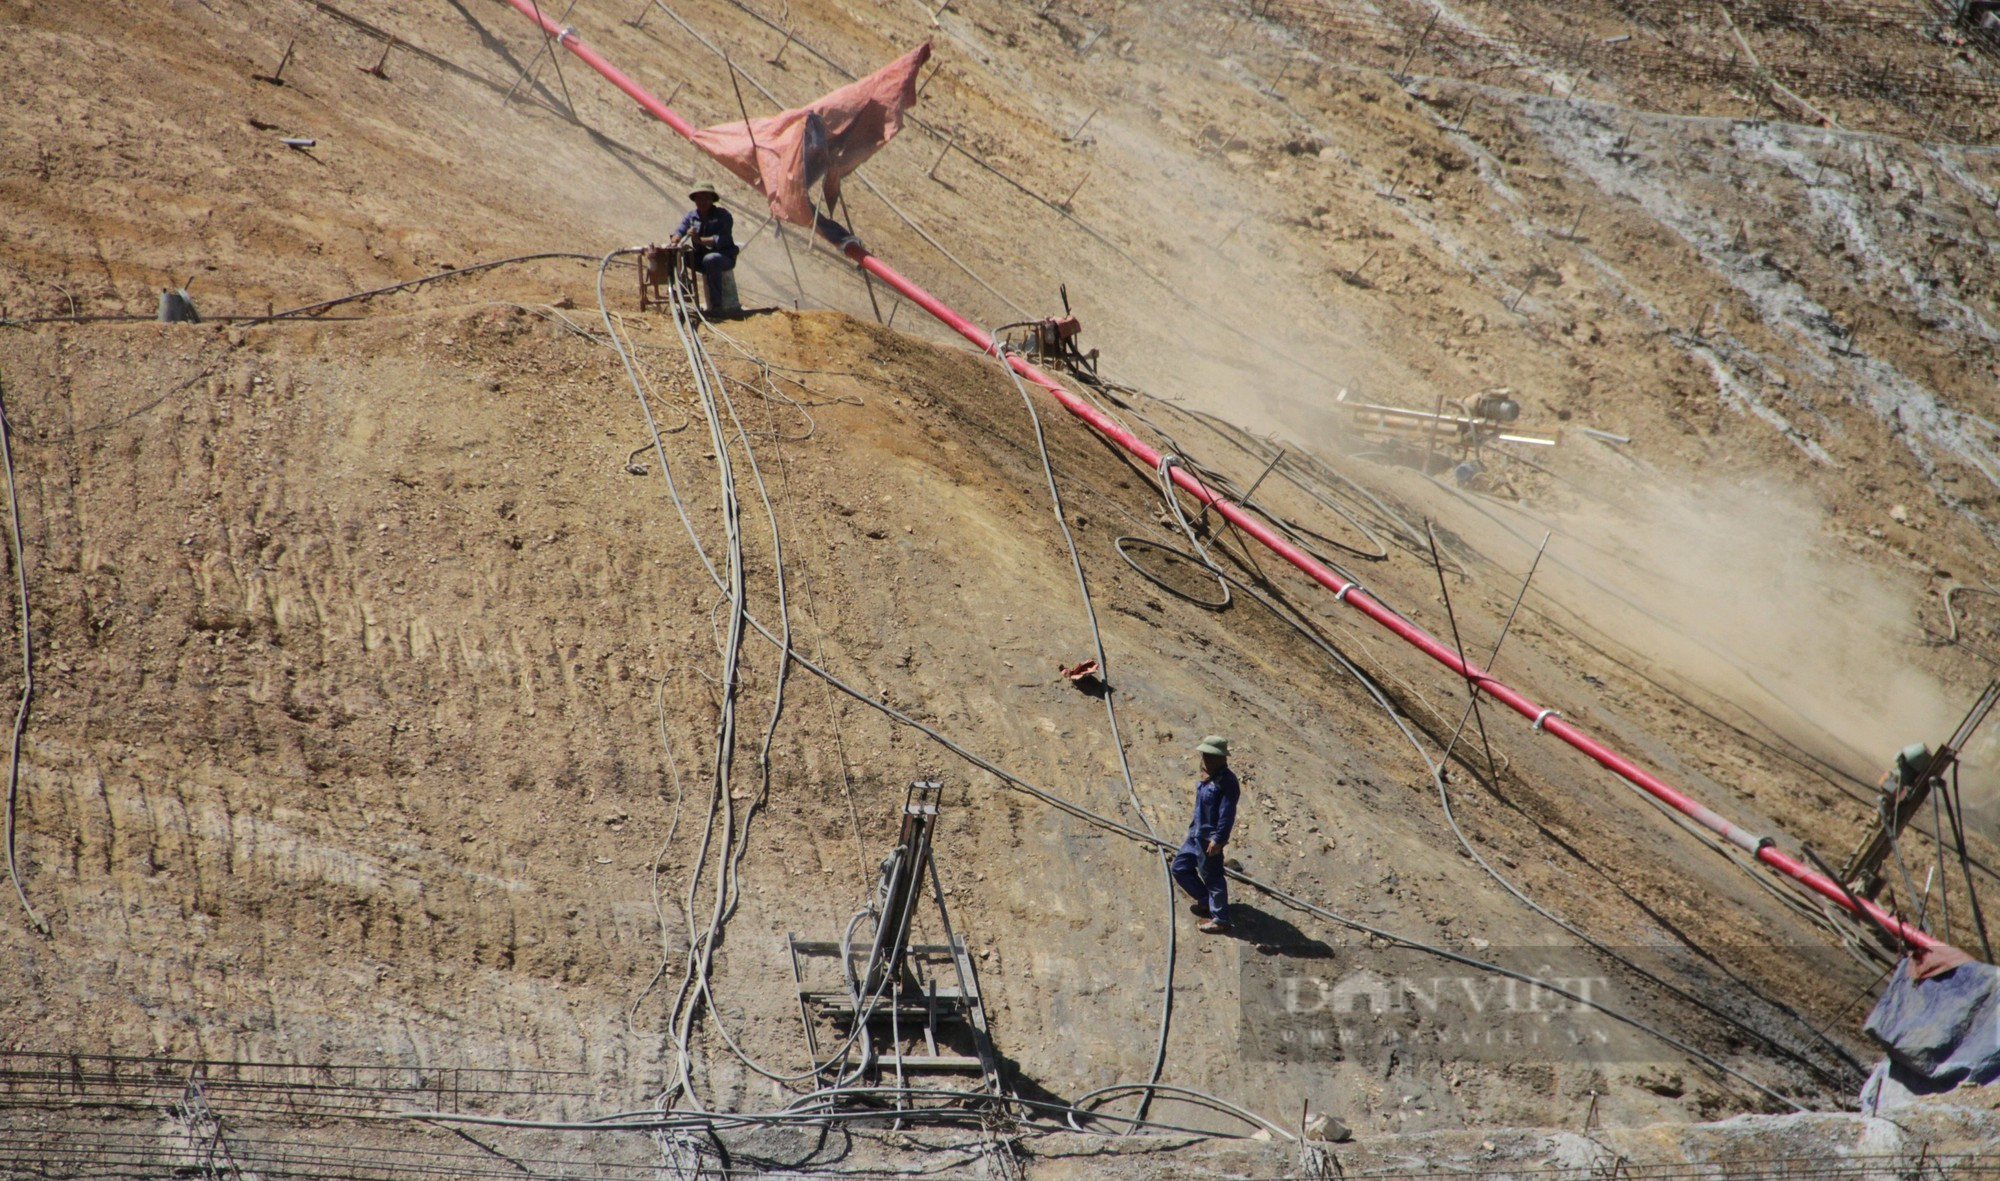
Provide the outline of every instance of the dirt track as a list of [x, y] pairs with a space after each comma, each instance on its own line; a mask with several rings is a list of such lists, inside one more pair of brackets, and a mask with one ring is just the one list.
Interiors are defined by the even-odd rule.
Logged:
[[[1545, 527], [1556, 533], [1500, 669], [1754, 828], [1843, 855], [1865, 818], [1858, 784], [1896, 744], [1942, 734], [1987, 669], [1969, 649], [1941, 646], [1943, 588], [1992, 577], [1992, 261], [1939, 235], [1991, 236], [1989, 152], [1496, 94], [1458, 134], [1459, 83], [1393, 81], [1340, 62], [1273, 87], [1263, 54], [1292, 34], [1253, 20], [1239, 53], [1197, 55], [1212, 13], [1171, 5], [1136, 17], [1090, 56], [1057, 49], [1087, 17], [952, 11], [924, 113], [993, 167], [1053, 200], [1089, 173], [1066, 219], [968, 158], [912, 131], [868, 175], [979, 276], [957, 269], [857, 187], [856, 224], [881, 253], [982, 319], [1046, 312], [1065, 279], [1108, 374], [1316, 451], [1384, 504], [1320, 483], [1389, 546], [1360, 576], [1412, 619], [1447, 634], [1436, 575], [1399, 524], [1438, 520], [1467, 649], [1488, 649]], [[709, 803], [717, 597], [671, 505], [618, 356], [601, 344], [593, 264], [548, 259], [275, 326], [50, 325], [0, 336], [39, 663], [20, 799], [22, 880], [55, 936], [9, 923], [7, 1049], [266, 1061], [582, 1069], [604, 1107], [641, 1103], [668, 1078], [657, 967], [687, 953], [674, 895]], [[398, 10], [12, 6], [0, 292], [9, 313], [149, 313], [159, 283], [187, 279], [208, 315], [249, 315], [487, 258], [545, 250], [592, 254], [660, 235], [695, 164], [571, 61], [501, 103], [534, 43], [508, 7]], [[993, 363], [829, 310], [747, 319], [720, 353], [775, 503], [798, 647], [1034, 784], [1131, 821], [1101, 706], [1053, 676], [1091, 644], [1021, 399]], [[979, 951], [999, 1044], [1024, 1092], [1066, 1097], [1147, 1073], [1163, 984], [1165, 901], [1145, 851], [1040, 806], [794, 669], [762, 794], [754, 760], [777, 680], [772, 647], [749, 643], [735, 806], [749, 812], [743, 897], [716, 965], [721, 1015], [752, 1056], [794, 1068], [802, 1051], [782, 936], [830, 937], [869, 889], [909, 778], [948, 782], [943, 869], [957, 925]], [[1421, 761], [1355, 682], [1254, 603], [1206, 613], [1140, 580], [1111, 547], [1121, 533], [1170, 541], [1153, 484], [1043, 401], [1055, 468], [1099, 610], [1137, 789], [1162, 833], [1177, 833], [1200, 733], [1235, 735], [1248, 785], [1240, 863], [1336, 910], [1467, 953], [1573, 944], [1458, 851]], [[1489, 714], [1500, 779], [1462, 742], [1452, 800], [1471, 840], [1543, 905], [1787, 1042], [1805, 1037], [1776, 1001], [1866, 1059], [1854, 1001], [1873, 973], [1825, 950], [1831, 933], [1569, 752]], [[1239, 940], [1198, 940], [1183, 913], [1169, 1078], [1280, 1114], [1329, 1109], [1366, 1134], [1573, 1122], [1590, 1100], [1606, 1125], [1730, 1115], [1771, 1101], [1657, 1044], [1640, 1061], [1471, 1067], [1244, 1059], [1245, 983], [1307, 956], [1366, 957], [1368, 940], [1250, 896]], [[1335, 385], [1409, 406], [1505, 383], [1564, 445], [1457, 490], [1338, 432]], [[681, 10], [789, 102], [839, 81], [807, 48], [859, 65], [923, 32], [916, 11], [797, 12], [805, 43], [772, 66], [778, 36], [740, 10]], [[1464, 690], [1262, 557], [1269, 585], [1377, 679], [1437, 747], [1452, 733]], [[1821, 1046], [1819, 1076], [1613, 968], [1624, 1005], [1814, 1107], [1838, 1107], [1859, 1079]], [[728, 118], [735, 99], [667, 17], [577, 12], [580, 31], [705, 122]], [[672, 331], [659, 315], [626, 321], [667, 416], [667, 457], [707, 546], [718, 545], [714, 463]], [[1184, 452], [1248, 483], [1269, 450], [1145, 398]], [[868, 316], [870, 296], [846, 268], [791, 238], [804, 302]], [[774, 1101], [711, 1037], [703, 1043], [703, 1097], [735, 1109]], [[777, 619], [774, 557], [760, 507], [746, 510], [752, 612]], [[752, 300], [791, 302], [792, 268], [766, 230], [742, 270]], [[1331, 540], [1366, 549], [1367, 537], [1282, 480], [1264, 499]], [[1996, 600], [1961, 596], [1963, 638], [1991, 647]], [[380, 49], [357, 21], [397, 31], [385, 81], [358, 72]], [[297, 37], [283, 87], [253, 80]], [[1630, 434], [1625, 448], [1581, 438], [1581, 424]], [[1803, 183], [1825, 161], [1846, 187]]]

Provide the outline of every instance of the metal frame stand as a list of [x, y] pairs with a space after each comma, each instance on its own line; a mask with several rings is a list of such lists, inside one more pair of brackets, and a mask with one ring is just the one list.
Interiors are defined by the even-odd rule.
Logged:
[[638, 270], [639, 311], [643, 313], [653, 307], [673, 307], [672, 291], [676, 286], [689, 305], [700, 297], [699, 273], [687, 263], [687, 252], [677, 247], [652, 246], [641, 251]]
[[[931, 849], [941, 787], [936, 781], [915, 781], [907, 792], [898, 842], [883, 862], [876, 904], [877, 924], [871, 940], [806, 940], [787, 934], [788, 950], [808, 1045], [822, 1087], [864, 1080], [871, 1086], [893, 1087], [896, 1110], [910, 1105], [903, 1090], [916, 1085], [915, 1076], [976, 1076], [979, 1086], [966, 1095], [1000, 1097], [1003, 1091], [973, 960], [963, 939], [953, 931]], [[944, 943], [911, 944], [908, 939], [927, 882], [947, 939]]]
[[[1964, 841], [1960, 801], [1957, 790], [1958, 759], [1977, 729], [2000, 702], [2000, 678], [1987, 685], [1952, 735], [1933, 754], [1908, 785], [1897, 782], [1895, 768], [1883, 777], [1877, 817], [1841, 871], [1838, 879], [1865, 898], [1875, 899], [1887, 883], [1882, 866], [1894, 852], [1903, 829], [1933, 792], [1939, 793], [1946, 804], [1951, 833], [1955, 838], [1971, 912], [1982, 949], [1990, 960], [1993, 950]], [[1932, 834], [1938, 844], [1941, 862], [1948, 834], [1941, 823]]]

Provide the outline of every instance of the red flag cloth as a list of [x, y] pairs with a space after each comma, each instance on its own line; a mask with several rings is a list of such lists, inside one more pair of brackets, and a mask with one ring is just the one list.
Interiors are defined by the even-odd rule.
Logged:
[[1967, 953], [1949, 945], [1938, 945], [1929, 948], [1919, 949], [1912, 953], [1912, 968], [1911, 977], [1913, 982], [1923, 981], [1968, 963], [1977, 962]]
[[926, 42], [875, 73], [839, 89], [802, 108], [783, 111], [777, 115], [697, 130], [692, 141], [736, 176], [765, 195], [772, 213], [782, 220], [809, 227], [814, 223], [809, 187], [821, 181], [828, 208], [838, 195], [839, 179], [856, 169], [900, 130], [904, 111], [915, 102], [916, 75], [931, 53], [931, 44]]

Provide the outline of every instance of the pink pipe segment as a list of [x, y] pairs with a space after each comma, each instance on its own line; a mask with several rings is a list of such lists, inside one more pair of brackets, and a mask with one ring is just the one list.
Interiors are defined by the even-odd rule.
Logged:
[[551, 37], [601, 74], [643, 108], [666, 124], [684, 138], [692, 139], [695, 128], [654, 96], [636, 83], [592, 49], [582, 44], [570, 29], [560, 26], [539, 8], [536, 0], [507, 0], [510, 4], [536, 23]]
[[[1211, 491], [1181, 465], [1168, 469], [1174, 483], [1335, 594], [1336, 601], [1346, 603], [1535, 724], [1622, 778], [1786, 876], [1860, 917], [1864, 915], [1917, 948], [1929, 950], [1946, 945], [1869, 901], [1852, 896], [1841, 885], [1778, 850], [1769, 838], [1750, 833], [1610, 748], [1519, 691], [1495, 679], [1373, 597], [1360, 584], [1346, 580], [1233, 503]], [[992, 336], [866, 250], [856, 238], [833, 242], [855, 262], [990, 355], [1001, 353]], [[1162, 456], [1133, 433], [1020, 357], [1008, 353], [1005, 359], [1020, 375], [1044, 389], [1070, 412], [1153, 468], [1159, 467]], [[683, 137], [692, 136], [693, 126], [536, 9], [532, 0], [507, 0], [558, 41]]]

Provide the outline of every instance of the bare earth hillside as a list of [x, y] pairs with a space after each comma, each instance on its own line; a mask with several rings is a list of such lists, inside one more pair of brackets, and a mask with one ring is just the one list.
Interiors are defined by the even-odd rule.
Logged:
[[[796, 230], [779, 237], [734, 183], [748, 317], [691, 330], [636, 304], [623, 248], [666, 236], [694, 179], [724, 176], [503, 3], [0, 3], [0, 370], [14, 539], [4, 680], [32, 681], [10, 814], [20, 896], [0, 923], [0, 1155], [6, 1176], [634, 1176], [680, 1167], [1159, 1177], [1332, 1169], [1285, 1139], [1307, 1109], [1345, 1122], [1347, 1169], [1513, 1173], [1735, 1161], [1755, 1177], [1786, 1156], [1885, 1171], [1905, 1157], [1991, 1150], [1993, 1102], [1959, 1095], [1875, 1122], [1846, 1114], [1879, 1050], [1859, 1030], [1886, 965], [1869, 935], [1490, 702], [1466, 724], [1466, 686], [1210, 515], [1197, 534], [1234, 585], [1228, 607], [1161, 495], [1159, 477]], [[1940, 740], [1992, 674], [2000, 632], [2000, 379], [1993, 59], [1931, 13], [1485, 4], [1425, 11], [1331, 5], [619, 4], [583, 0], [561, 20], [700, 125], [803, 102], [927, 37], [938, 49], [913, 125], [848, 184], [849, 219], [872, 249], [981, 323], [1077, 310], [1106, 382], [1074, 386], [1156, 445], [1227, 479], [1406, 617], [1482, 659], [1502, 640], [1496, 671], [1749, 829], [1838, 863], [1871, 819], [1873, 779], [1903, 743]], [[1007, 1088], [1051, 1111], [1155, 1074], [1275, 1123], [1276, 1129], [1167, 1093], [1147, 1115], [1186, 1130], [1110, 1140], [1111, 1124], [728, 1126], [702, 1138], [582, 1129], [579, 1122], [651, 1108], [772, 1113], [811, 1088], [786, 938], [834, 939], [869, 896], [912, 779], [944, 783], [938, 882], [974, 958]], [[1457, 1047], [1312, 1044], [1297, 998], [1366, 969], [1496, 999], [1526, 976], [1570, 981], [1535, 1048], [1480, 1046], [1484, 1025], [1446, 1026]], [[1200, 935], [1140, 829], [1180, 842], [1203, 734], [1228, 734], [1244, 784], [1237, 931]], [[1338, 396], [1423, 409], [1504, 385], [1555, 448], [1491, 447], [1464, 479], [1437, 453], [1356, 433]], [[1884, 901], [1978, 955], [1970, 897], [1920, 816]], [[1975, 882], [1994, 898], [2000, 759], [1987, 731], [1963, 763]], [[153, 323], [161, 288], [186, 286], [207, 323]], [[1102, 648], [1112, 705], [1057, 675]], [[261, 317], [487, 262], [502, 264], [271, 320]], [[444, 1109], [510, 1126], [402, 1119]]]

